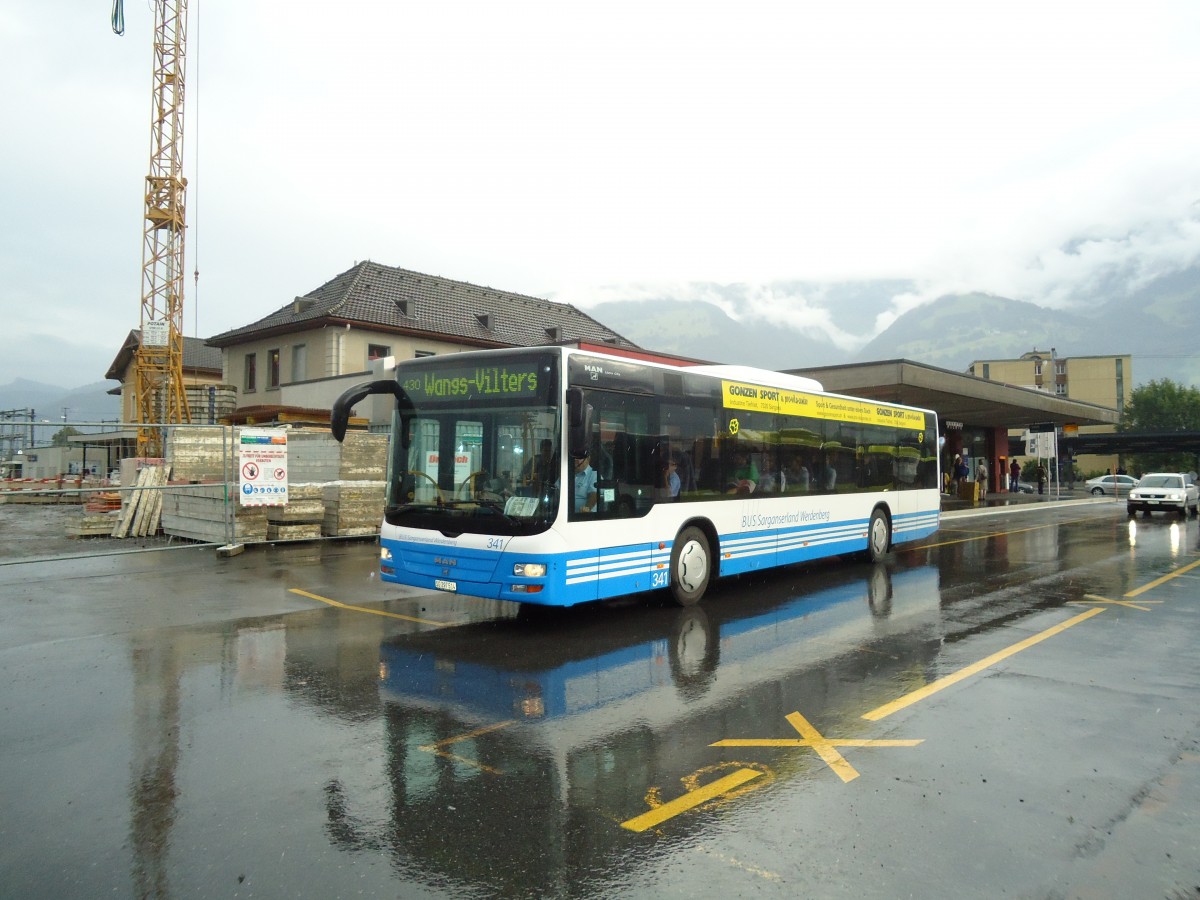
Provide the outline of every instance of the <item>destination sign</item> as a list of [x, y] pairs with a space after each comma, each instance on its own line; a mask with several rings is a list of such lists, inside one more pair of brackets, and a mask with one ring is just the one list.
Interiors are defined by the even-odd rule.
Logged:
[[446, 366], [412, 373], [398, 372], [401, 387], [415, 403], [424, 400], [447, 400], [459, 398], [530, 399], [538, 397], [539, 378], [544, 374], [539, 360], [520, 360], [513, 363], [488, 366]]
[[922, 412], [876, 403], [732, 381], [722, 380], [723, 404], [725, 408], [809, 417], [819, 419], [869, 425], [880, 425], [921, 430], [925, 428], [925, 418]]

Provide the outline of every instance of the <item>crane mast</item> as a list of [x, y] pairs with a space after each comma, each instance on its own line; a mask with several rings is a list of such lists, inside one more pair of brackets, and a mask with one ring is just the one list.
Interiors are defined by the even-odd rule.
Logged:
[[186, 180], [183, 176], [183, 153], [187, 0], [153, 0], [155, 16], [150, 168], [146, 179], [141, 312], [140, 316], [141, 338], [134, 360], [138, 456], [155, 457], [163, 456], [163, 425], [191, 421], [183, 380], [183, 323]]

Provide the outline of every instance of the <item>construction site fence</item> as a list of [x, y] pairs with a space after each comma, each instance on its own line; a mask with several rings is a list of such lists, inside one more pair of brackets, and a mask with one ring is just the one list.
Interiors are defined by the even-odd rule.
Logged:
[[[383, 516], [387, 435], [353, 431], [339, 444], [325, 426], [281, 426], [287, 446], [284, 502], [272, 505], [249, 505], [243, 502], [239, 436], [245, 428], [277, 427], [198, 424], [164, 426], [163, 458], [136, 457], [136, 426], [129, 423], [56, 423], [57, 428], [91, 429], [55, 446], [31, 446], [14, 457], [59, 453], [68, 471], [39, 479], [6, 477], [0, 480], [0, 521], [23, 526], [5, 530], [16, 538], [0, 543], [0, 563], [34, 558], [82, 556], [171, 547], [226, 546], [374, 538]], [[62, 445], [88, 444], [87, 460]], [[6, 455], [5, 476], [15, 469]], [[36, 510], [47, 507], [68, 507], [67, 511]], [[122, 448], [110, 457], [107, 448]], [[37, 516], [47, 523], [39, 530]], [[18, 546], [27, 535], [28, 546]]]

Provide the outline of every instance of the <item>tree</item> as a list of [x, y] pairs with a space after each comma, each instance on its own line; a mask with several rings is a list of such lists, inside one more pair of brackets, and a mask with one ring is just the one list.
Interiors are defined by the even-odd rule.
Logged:
[[58, 447], [67, 446], [70, 442], [69, 437], [83, 433], [73, 427], [66, 426], [55, 433], [51, 440], [51, 445]]
[[[1195, 431], [1200, 430], [1200, 389], [1165, 379], [1150, 382], [1132, 391], [1117, 429], [1121, 432], [1153, 433]], [[1195, 471], [1197, 467], [1196, 453], [1191, 452], [1140, 454], [1130, 458], [1133, 471]]]

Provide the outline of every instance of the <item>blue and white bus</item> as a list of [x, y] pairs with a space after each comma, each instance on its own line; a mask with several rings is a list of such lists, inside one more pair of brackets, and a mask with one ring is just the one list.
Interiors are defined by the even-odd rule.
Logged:
[[395, 378], [361, 384], [345, 392], [333, 405], [332, 432], [342, 440], [355, 405], [373, 393], [395, 396], [385, 510], [380, 534], [382, 579], [416, 587], [551, 606], [567, 606], [649, 590], [669, 589], [679, 605], [696, 604], [713, 578], [849, 553], [877, 560], [895, 544], [923, 539], [938, 529], [940, 504], [936, 415], [925, 410], [825, 393], [815, 380], [745, 367], [671, 365], [610, 353], [584, 345], [478, 351], [409, 360], [397, 364]]

